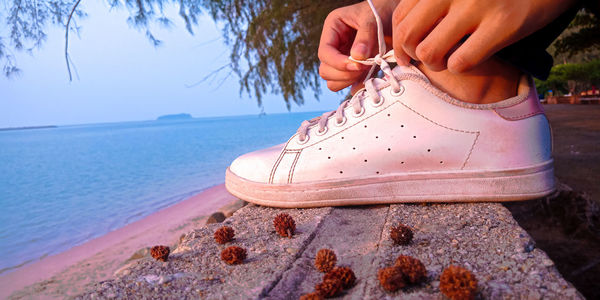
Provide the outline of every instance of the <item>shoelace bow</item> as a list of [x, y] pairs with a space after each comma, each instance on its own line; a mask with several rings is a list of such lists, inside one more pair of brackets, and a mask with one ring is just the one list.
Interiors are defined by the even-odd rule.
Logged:
[[384, 80], [388, 81], [396, 92], [400, 91], [401, 86], [398, 80], [394, 75], [388, 62], [396, 62], [393, 50], [386, 52], [386, 45], [384, 39], [383, 27], [382, 22], [371, 0], [367, 1], [375, 17], [377, 25], [379, 52], [375, 57], [364, 60], [357, 60], [350, 56], [349, 59], [357, 63], [372, 66], [364, 81], [365, 88], [360, 90], [350, 99], [343, 101], [336, 110], [327, 112], [318, 117], [308, 120], [303, 121], [298, 130], [299, 140], [302, 142], [306, 141], [309, 127], [318, 123], [318, 133], [324, 133], [327, 129], [327, 123], [330, 117], [334, 114], [337, 124], [342, 124], [345, 122], [344, 109], [349, 106], [352, 106], [356, 115], [360, 114], [363, 109], [363, 100], [369, 97], [375, 104], [379, 104], [382, 100], [373, 82], [375, 78], [371, 78], [378, 66], [386, 76]]

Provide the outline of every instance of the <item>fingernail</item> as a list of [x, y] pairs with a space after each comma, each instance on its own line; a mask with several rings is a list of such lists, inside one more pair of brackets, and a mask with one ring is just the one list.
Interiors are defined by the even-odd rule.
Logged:
[[348, 63], [346, 66], [347, 69], [351, 71], [357, 71], [361, 70], [361, 68], [359, 64], [355, 63]]
[[353, 54], [354, 58], [361, 59], [363, 59], [367, 57], [367, 55], [368, 49], [366, 44], [360, 43], [353, 47], [351, 53]]

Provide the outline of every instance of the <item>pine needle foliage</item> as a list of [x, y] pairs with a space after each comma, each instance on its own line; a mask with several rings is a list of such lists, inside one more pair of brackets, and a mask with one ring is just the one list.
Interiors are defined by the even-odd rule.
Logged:
[[206, 1], [207, 8], [214, 19], [224, 24], [223, 33], [226, 43], [231, 46], [230, 60], [233, 71], [239, 76], [242, 91], [255, 96], [260, 107], [263, 95], [267, 93], [281, 94], [289, 110], [292, 102], [300, 105], [304, 103], [303, 91], [309, 87], [317, 98], [320, 88], [318, 72], [319, 62], [317, 54], [320, 36], [326, 16], [335, 8], [357, 2], [345, 0], [338, 1], [302, 0], [266, 0], [248, 1], [230, 0], [228, 1]]
[[[256, 98], [258, 105], [261, 106], [263, 96], [268, 93], [282, 95], [289, 110], [293, 102], [299, 105], [304, 104], [304, 90], [312, 90], [317, 98], [320, 90], [318, 71], [319, 63], [317, 52], [320, 36], [325, 18], [333, 9], [358, 2], [354, 0], [327, 1], [313, 0], [255, 0], [251, 1], [235, 0], [106, 0], [110, 9], [126, 9], [129, 14], [127, 21], [129, 25], [144, 34], [153, 46], [160, 46], [162, 42], [150, 30], [151, 25], [155, 24], [165, 27], [172, 26], [171, 16], [166, 15], [164, 9], [167, 5], [173, 5], [178, 8], [178, 17], [182, 18], [189, 33], [193, 34], [200, 18], [204, 13], [210, 15], [221, 27], [225, 42], [230, 46], [230, 70], [239, 76], [241, 88], [240, 93], [245, 93]], [[18, 74], [19, 70], [16, 63], [15, 51], [30, 51], [41, 47], [46, 38], [46, 33], [48, 25], [58, 25], [69, 31], [78, 31], [77, 21], [86, 16], [85, 7], [86, 0], [7, 0], [5, 4], [7, 15], [0, 11], [0, 19], [8, 26], [8, 37], [0, 36], [0, 63], [6, 76]], [[68, 47], [65, 47], [65, 58], [69, 63]], [[66, 28], [70, 18], [71, 24]]]
[[554, 42], [555, 51], [555, 55], [565, 55], [569, 58], [581, 53], [589, 55], [591, 54], [595, 57], [586, 57], [588, 61], [591, 58], [598, 58], [600, 47], [600, 18], [585, 9], [581, 9], [570, 24], [566, 31]]

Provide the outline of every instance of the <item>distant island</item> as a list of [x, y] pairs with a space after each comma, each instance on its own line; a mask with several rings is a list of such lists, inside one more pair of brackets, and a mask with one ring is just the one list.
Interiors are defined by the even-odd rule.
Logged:
[[173, 114], [160, 116], [156, 119], [159, 120], [178, 120], [191, 119], [193, 118], [191, 114], [183, 113], [179, 113], [181, 114]]
[[49, 125], [47, 126], [36, 126], [18, 127], [4, 128], [0, 128], [0, 131], [4, 131], [19, 130], [24, 130], [39, 129], [54, 128], [58, 127], [54, 125]]

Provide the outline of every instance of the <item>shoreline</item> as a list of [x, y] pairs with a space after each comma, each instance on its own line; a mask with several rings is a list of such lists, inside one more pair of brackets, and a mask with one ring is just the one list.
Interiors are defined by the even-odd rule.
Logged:
[[222, 183], [215, 184], [202, 189], [198, 189], [193, 191], [162, 198], [162, 199], [165, 204], [153, 208], [154, 210], [149, 212], [147, 211], [139, 212], [132, 216], [127, 216], [122, 224], [117, 225], [117, 227], [104, 232], [89, 233], [89, 238], [78, 242], [58, 251], [51, 249], [41, 255], [26, 260], [17, 265], [6, 267], [0, 270], [0, 278], [6, 275], [37, 262], [41, 261], [48, 257], [55, 256], [79, 246], [83, 245], [95, 239], [100, 238], [112, 232], [116, 231], [129, 225], [142, 220], [158, 212], [166, 209], [193, 197], [202, 193], [221, 184]]
[[43, 292], [44, 298], [61, 297], [77, 294], [86, 284], [108, 278], [130, 261], [143, 257], [148, 254], [147, 248], [157, 244], [167, 245], [173, 247], [178, 244], [180, 236], [199, 226], [203, 226], [211, 214], [235, 203], [238, 199], [227, 192], [223, 183], [204, 190], [175, 204], [160, 210], [132, 223], [55, 255], [49, 256], [0, 276], [0, 299], [5, 299], [15, 292], [19, 293], [13, 296], [30, 298], [35, 295], [37, 299]]

